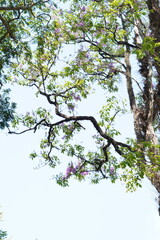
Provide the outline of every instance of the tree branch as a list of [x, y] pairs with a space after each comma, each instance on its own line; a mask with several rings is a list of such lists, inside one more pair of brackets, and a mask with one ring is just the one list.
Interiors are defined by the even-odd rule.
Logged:
[[6, 21], [6, 19], [2, 17], [1, 13], [0, 15], [0, 19], [5, 27], [7, 31], [7, 32], [9, 35], [9, 36], [15, 40], [16, 40], [15, 36], [13, 34], [10, 26], [9, 25], [8, 21]]
[[47, 120], [43, 119], [41, 121], [37, 123], [34, 127], [26, 129], [20, 132], [11, 131], [10, 128], [8, 133], [10, 134], [14, 134], [19, 135], [29, 131], [33, 131], [36, 132], [38, 126], [42, 124], [43, 122], [47, 122], [45, 121]]

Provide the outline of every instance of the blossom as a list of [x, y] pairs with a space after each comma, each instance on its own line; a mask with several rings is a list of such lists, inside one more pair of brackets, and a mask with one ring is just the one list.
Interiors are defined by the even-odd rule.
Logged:
[[66, 170], [65, 179], [68, 178], [73, 172], [73, 174], [77, 171], [78, 165], [75, 167], [74, 168], [72, 163]]
[[68, 109], [72, 111], [73, 111], [75, 107], [74, 104], [68, 104]]
[[30, 112], [26, 112], [26, 115], [29, 116], [30, 116]]
[[73, 167], [69, 166], [66, 170], [65, 179], [69, 177], [73, 171]]
[[80, 95], [76, 95], [76, 94], [72, 92], [70, 95], [77, 101], [82, 99], [81, 98]]
[[67, 176], [72, 172], [73, 168], [72, 167], [68, 167], [66, 170], [66, 174]]
[[77, 169], [81, 166], [81, 162], [79, 160], [77, 164], [75, 167]]
[[84, 6], [80, 9], [83, 11], [87, 10], [86, 9]]
[[88, 171], [85, 171], [81, 172], [81, 175], [85, 176], [88, 175]]
[[115, 68], [114, 67], [114, 66], [112, 62], [108, 64], [109, 69]]
[[76, 167], [72, 169], [72, 173], [74, 173], [78, 170], [77, 169]]
[[72, 124], [69, 124], [68, 126], [68, 130], [72, 131], [74, 127]]
[[90, 54], [87, 52], [86, 51], [85, 57], [88, 58], [90, 57]]
[[114, 73], [115, 72], [115, 68], [113, 63], [112, 62], [108, 64], [109, 72], [110, 73]]
[[110, 175], [113, 175], [115, 172], [115, 168], [114, 167], [110, 167], [109, 171]]
[[77, 96], [74, 96], [74, 98], [77, 102], [79, 100], [80, 102], [81, 98], [78, 94]]
[[81, 22], [76, 25], [79, 27], [80, 27], [84, 26], [84, 22]]

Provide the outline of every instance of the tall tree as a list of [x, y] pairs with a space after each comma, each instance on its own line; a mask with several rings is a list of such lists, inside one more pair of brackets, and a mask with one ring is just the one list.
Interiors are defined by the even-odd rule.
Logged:
[[[58, 183], [64, 186], [68, 184], [69, 178], [73, 176], [79, 180], [89, 177], [93, 183], [98, 183], [102, 179], [109, 179], [113, 182], [118, 178], [126, 183], [127, 189], [131, 190], [140, 185], [141, 179], [146, 175], [160, 194], [160, 171], [159, 138], [160, 88], [160, 24], [159, 20], [160, 14], [160, 4], [158, 0], [124, 0], [76, 1], [69, 1], [66, 10], [49, 5], [47, 14], [43, 21], [43, 26], [39, 32], [40, 23], [36, 23], [35, 31], [32, 35], [34, 46], [32, 50], [32, 57], [28, 58], [25, 54], [21, 54], [21, 58], [12, 62], [13, 73], [19, 80], [8, 79], [22, 85], [35, 87], [37, 94], [45, 97], [54, 110], [50, 112], [40, 107], [36, 112], [17, 117], [13, 122], [14, 127], [22, 123], [25, 128], [17, 134], [32, 130], [36, 132], [40, 128], [45, 129], [46, 136], [41, 142], [41, 157], [53, 168], [63, 160], [55, 154], [56, 150], [75, 159], [68, 163], [67, 170], [56, 177]], [[121, 133], [113, 126], [118, 114], [125, 114], [124, 101], [121, 101], [117, 94], [122, 84], [128, 94], [130, 109], [132, 114], [135, 133], [135, 139], [128, 139], [124, 142], [117, 141], [116, 136]], [[95, 116], [77, 115], [76, 105], [90, 94], [93, 90], [93, 86], [100, 86], [107, 94], [106, 102], [99, 114], [98, 120]], [[88, 126], [84, 126], [85, 121], [94, 127], [95, 135], [90, 137], [95, 140], [95, 151], [87, 150], [85, 144], [77, 143], [79, 133], [88, 130]], [[65, 58], [61, 51], [69, 50], [71, 45], [76, 49], [73, 55], [69, 57], [67, 52]], [[62, 58], [64, 63], [60, 70], [57, 66]], [[31, 156], [32, 160], [40, 155], [34, 152]], [[10, 133], [15, 132], [9, 128]]]

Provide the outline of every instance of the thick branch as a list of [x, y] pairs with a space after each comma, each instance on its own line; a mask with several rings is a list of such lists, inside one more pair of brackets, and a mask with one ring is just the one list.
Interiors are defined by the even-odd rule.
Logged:
[[96, 120], [93, 116], [68, 116], [64, 114], [61, 114], [59, 111], [58, 116], [65, 118], [65, 119], [53, 124], [50, 124], [53, 126], [58, 125], [64, 122], [75, 121], [90, 121], [93, 125], [94, 127], [101, 136], [108, 141], [108, 143], [113, 145], [115, 149], [115, 151], [121, 155], [123, 155], [123, 153], [119, 148], [119, 146], [123, 147], [127, 147], [130, 151], [131, 149], [132, 148], [128, 145], [124, 143], [115, 141], [114, 139], [109, 136], [105, 133], [103, 131]]

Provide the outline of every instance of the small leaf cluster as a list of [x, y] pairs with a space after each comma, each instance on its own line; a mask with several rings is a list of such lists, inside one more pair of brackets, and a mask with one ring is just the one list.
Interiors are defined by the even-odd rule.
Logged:
[[7, 238], [7, 232], [5, 231], [0, 230], [0, 240], [3, 240]]
[[3, 129], [7, 127], [8, 129], [9, 125], [9, 121], [10, 123], [14, 118], [15, 111], [16, 107], [16, 103], [12, 102], [10, 102], [10, 100], [9, 93], [10, 89], [5, 89], [7, 90], [3, 90], [3, 92], [0, 96], [0, 129]]

